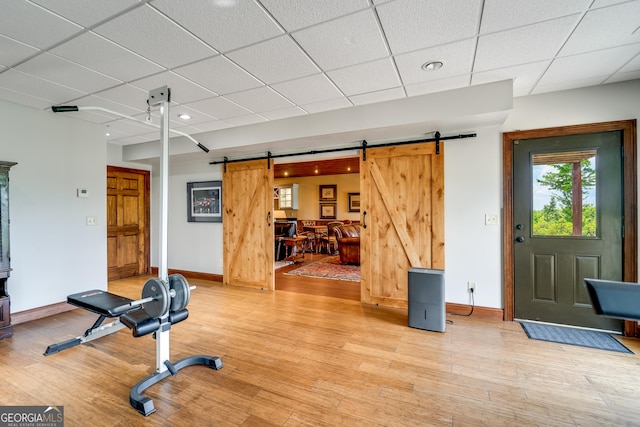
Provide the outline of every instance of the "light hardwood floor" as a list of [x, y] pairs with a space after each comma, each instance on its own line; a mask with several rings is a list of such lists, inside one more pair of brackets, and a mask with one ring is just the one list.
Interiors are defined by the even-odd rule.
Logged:
[[[631, 355], [529, 340], [517, 323], [448, 316], [452, 322], [444, 334], [408, 328], [406, 310], [367, 306], [353, 300], [278, 290], [274, 292], [223, 286], [218, 283], [190, 279], [198, 288], [191, 294], [190, 318], [171, 328], [172, 361], [199, 354], [221, 356], [224, 366], [219, 372], [202, 366], [188, 367], [147, 390], [145, 395], [153, 399], [157, 412], [145, 418], [129, 406], [128, 396], [131, 386], [155, 370], [155, 344], [150, 336], [135, 338], [126, 330], [45, 358], [42, 353], [49, 344], [77, 336], [93, 323], [95, 316], [80, 309], [15, 326], [14, 337], [0, 342], [1, 405], [64, 405], [66, 426], [448, 426], [599, 426], [640, 425], [640, 344], [634, 340], [621, 339], [635, 354]], [[109, 291], [137, 299], [146, 277], [110, 282]]]

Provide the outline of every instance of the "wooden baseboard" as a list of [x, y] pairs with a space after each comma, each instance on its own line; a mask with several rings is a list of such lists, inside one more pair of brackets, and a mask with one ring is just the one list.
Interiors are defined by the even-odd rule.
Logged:
[[[189, 278], [202, 280], [206, 280], [218, 282], [223, 282], [223, 276], [217, 274], [197, 272], [182, 270], [172, 269], [168, 269], [168, 274], [182, 274], [185, 278], [189, 279]], [[151, 267], [151, 275], [158, 275], [158, 267]]]
[[63, 302], [14, 313], [11, 313], [11, 323], [14, 325], [31, 321], [73, 310], [73, 309], [77, 308], [70, 305], [65, 302]]
[[[475, 306], [473, 308], [473, 312], [470, 317], [487, 319], [498, 320], [504, 320], [504, 311], [501, 309]], [[453, 303], [446, 303], [446, 312], [450, 314], [459, 315], [468, 315], [471, 313], [472, 307], [468, 305]]]

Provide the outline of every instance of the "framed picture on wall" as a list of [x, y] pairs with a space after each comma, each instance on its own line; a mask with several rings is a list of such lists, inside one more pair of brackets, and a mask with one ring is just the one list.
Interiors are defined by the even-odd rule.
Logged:
[[336, 201], [337, 199], [337, 185], [320, 185], [319, 188], [319, 199], [321, 202], [328, 201]]
[[360, 193], [348, 193], [348, 211], [351, 212], [359, 212], [360, 210]]
[[222, 181], [207, 181], [205, 182], [193, 182], [187, 183], [187, 200], [188, 214], [187, 216], [188, 222], [222, 222]]
[[322, 203], [324, 204], [320, 204], [320, 219], [336, 219], [336, 203]]

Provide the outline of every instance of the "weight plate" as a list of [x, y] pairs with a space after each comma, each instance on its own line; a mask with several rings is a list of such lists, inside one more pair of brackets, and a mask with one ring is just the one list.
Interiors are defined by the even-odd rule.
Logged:
[[143, 307], [146, 313], [153, 318], [159, 318], [168, 312], [171, 301], [167, 287], [161, 279], [157, 278], [153, 278], [148, 280], [145, 284], [142, 291], [142, 298], [154, 297], [153, 301], [145, 303]]
[[169, 276], [169, 288], [175, 291], [175, 296], [171, 299], [170, 310], [173, 311], [179, 311], [187, 307], [190, 299], [190, 288], [188, 283], [185, 277], [180, 274], [173, 274]]

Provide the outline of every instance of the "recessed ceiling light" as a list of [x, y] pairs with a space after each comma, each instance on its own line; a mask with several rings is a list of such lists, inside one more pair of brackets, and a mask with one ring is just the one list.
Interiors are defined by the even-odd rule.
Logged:
[[182, 113], [178, 115], [179, 118], [184, 120], [188, 120], [192, 118], [191, 117], [190, 115], [185, 113]]
[[106, 136], [110, 136], [112, 135], [108, 132], [107, 131]]
[[421, 66], [422, 70], [427, 71], [434, 71], [439, 69], [443, 67], [444, 63], [441, 61], [430, 61], [425, 63]]

